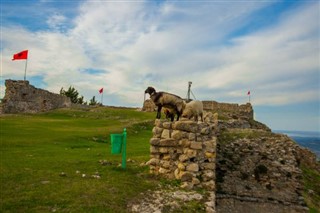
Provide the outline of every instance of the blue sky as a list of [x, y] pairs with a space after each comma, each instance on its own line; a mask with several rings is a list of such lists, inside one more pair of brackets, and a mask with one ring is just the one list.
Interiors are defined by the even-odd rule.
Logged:
[[248, 101], [247, 91], [251, 90], [251, 99], [257, 120], [266, 124], [272, 129], [320, 131], [320, 59], [319, 31], [320, 27], [320, 1], [149, 1], [61, 1], [39, 0], [26, 1], [2, 0], [1, 7], [1, 97], [4, 96], [4, 79], [23, 80], [25, 61], [11, 61], [13, 54], [28, 49], [29, 53], [27, 78], [31, 84], [50, 91], [58, 93], [61, 87], [68, 88], [71, 84], [88, 100], [95, 96], [99, 97], [98, 89], [104, 87], [104, 105], [141, 106], [143, 101], [143, 91], [150, 85], [159, 90], [166, 91], [186, 97], [188, 81], [193, 81], [192, 90], [197, 99], [244, 104]]

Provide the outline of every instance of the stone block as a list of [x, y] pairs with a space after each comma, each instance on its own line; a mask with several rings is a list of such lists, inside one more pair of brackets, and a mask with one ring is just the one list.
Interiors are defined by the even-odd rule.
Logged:
[[207, 181], [214, 180], [215, 178], [215, 174], [213, 170], [205, 170], [202, 175], [202, 177], [203, 181]]
[[160, 167], [159, 172], [161, 174], [165, 174], [171, 171], [162, 167]]
[[192, 172], [198, 172], [199, 170], [199, 165], [196, 163], [192, 163], [186, 166], [186, 170]]
[[180, 162], [178, 164], [178, 169], [182, 171], [185, 171], [186, 167], [185, 164], [184, 164]]
[[186, 139], [183, 139], [179, 141], [179, 145], [184, 148], [187, 147], [191, 146], [190, 145], [190, 141]]
[[161, 138], [166, 139], [171, 138], [171, 130], [165, 129], [162, 131]]
[[211, 163], [203, 163], [199, 166], [203, 169], [206, 170], [208, 169], [209, 170], [214, 170], [215, 168], [215, 163], [209, 162]]
[[187, 155], [183, 154], [179, 156], [179, 160], [180, 162], [184, 162], [188, 160], [189, 158]]
[[190, 190], [193, 188], [193, 183], [191, 182], [183, 182], [180, 187], [183, 189]]
[[207, 152], [205, 154], [206, 158], [215, 158], [216, 154], [215, 153]]
[[151, 138], [150, 140], [150, 144], [155, 146], [159, 145], [160, 141], [160, 138]]
[[188, 157], [189, 158], [193, 158], [197, 156], [197, 151], [192, 149], [186, 149], [185, 153]]
[[158, 138], [160, 138], [163, 130], [163, 128], [158, 127], [154, 127], [152, 131], [153, 133], [153, 137]]
[[179, 175], [182, 182], [189, 181], [187, 182], [191, 182], [193, 177], [193, 174], [189, 172], [180, 172], [180, 175]]
[[193, 185], [197, 185], [201, 183], [199, 179], [194, 177], [192, 179], [192, 183]]
[[183, 138], [184, 136], [184, 132], [177, 130], [173, 130], [172, 135], [171, 135], [173, 139], [179, 140]]
[[202, 149], [202, 143], [200, 142], [191, 142], [190, 147], [191, 149], [195, 149], [200, 150]]
[[155, 119], [155, 124], [153, 124], [157, 127], [162, 128], [162, 126], [163, 128], [162, 123], [160, 119]]
[[154, 166], [159, 164], [159, 159], [153, 158], [149, 160], [146, 164], [147, 165], [153, 165]]
[[171, 166], [170, 161], [169, 161], [164, 160], [160, 161], [161, 168], [162, 167], [166, 169], [169, 169]]
[[161, 139], [159, 143], [159, 146], [164, 147], [174, 147], [178, 145], [178, 143], [173, 139], [169, 138], [167, 139]]
[[215, 183], [212, 179], [211, 181], [203, 182], [201, 184], [205, 189], [213, 191], [214, 189], [215, 191]]
[[194, 133], [189, 133], [188, 136], [189, 141], [195, 141], [196, 139], [196, 134]]
[[159, 148], [154, 146], [150, 146], [150, 153], [153, 154], [158, 154], [159, 152]]
[[167, 147], [160, 147], [159, 149], [159, 153], [165, 154], [170, 152], [169, 151]]
[[171, 129], [172, 125], [172, 123], [170, 122], [163, 122], [162, 126], [163, 124], [163, 128], [167, 129]]
[[175, 122], [172, 126], [172, 128], [175, 130], [179, 130], [188, 132], [192, 132], [194, 133], [198, 131], [198, 126], [196, 122], [192, 121], [179, 121]]

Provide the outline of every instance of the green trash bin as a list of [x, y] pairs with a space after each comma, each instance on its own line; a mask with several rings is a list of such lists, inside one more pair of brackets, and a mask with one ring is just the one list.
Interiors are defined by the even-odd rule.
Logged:
[[114, 154], [120, 154], [122, 149], [123, 135], [124, 134], [111, 134], [111, 153]]

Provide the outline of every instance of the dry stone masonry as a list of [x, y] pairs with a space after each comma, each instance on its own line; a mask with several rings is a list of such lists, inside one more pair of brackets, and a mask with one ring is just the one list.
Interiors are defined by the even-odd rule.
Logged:
[[28, 83], [30, 81], [25, 81], [5, 80], [6, 91], [5, 96], [3, 100], [3, 110], [2, 108], [3, 113], [34, 113], [46, 111], [58, 108], [69, 107], [71, 106], [71, 102], [68, 97], [57, 94], [52, 93], [48, 91], [36, 88]]
[[160, 175], [169, 179], [174, 179], [181, 180], [181, 187], [186, 189], [199, 188], [204, 188], [214, 192], [215, 188], [215, 170], [216, 148], [216, 138], [215, 131], [217, 122], [209, 123], [197, 122], [186, 120], [171, 122], [162, 121], [157, 119], [155, 122], [155, 126], [153, 129], [153, 136], [150, 141], [151, 160], [147, 163], [150, 165], [150, 172], [157, 175]]

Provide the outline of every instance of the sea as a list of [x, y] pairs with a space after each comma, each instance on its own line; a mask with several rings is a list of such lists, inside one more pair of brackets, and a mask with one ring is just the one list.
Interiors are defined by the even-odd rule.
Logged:
[[297, 131], [277, 130], [273, 130], [273, 132], [278, 133], [286, 134], [287, 135], [299, 144], [299, 145], [309, 149], [310, 150], [316, 154], [318, 160], [320, 160], [320, 132], [310, 131]]

